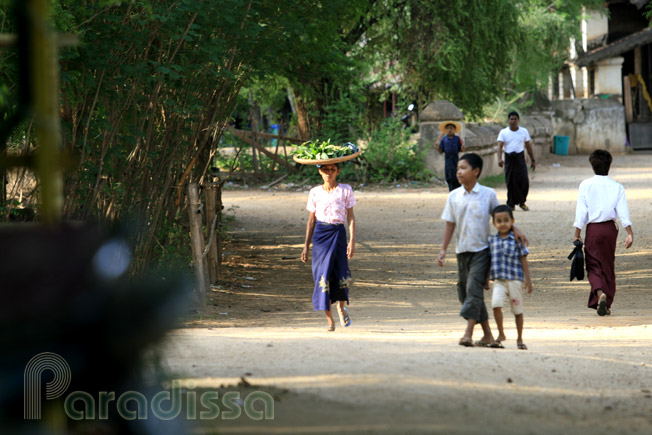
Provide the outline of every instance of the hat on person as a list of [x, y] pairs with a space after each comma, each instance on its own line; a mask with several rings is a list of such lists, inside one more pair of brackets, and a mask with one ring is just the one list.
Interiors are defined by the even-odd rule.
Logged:
[[460, 132], [462, 128], [462, 124], [456, 121], [444, 121], [439, 124], [439, 130], [442, 132], [446, 132], [446, 126], [450, 124], [454, 125], [455, 129], [454, 133], [458, 133]]

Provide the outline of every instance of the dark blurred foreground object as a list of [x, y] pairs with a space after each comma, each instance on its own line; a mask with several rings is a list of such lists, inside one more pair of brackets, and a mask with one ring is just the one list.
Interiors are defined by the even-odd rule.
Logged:
[[[0, 226], [0, 371], [0, 427], [2, 433], [79, 433], [77, 424], [65, 415], [62, 398], [74, 391], [88, 392], [97, 402], [100, 391], [116, 391], [116, 400], [123, 391], [138, 391], [148, 396], [147, 390], [140, 381], [143, 370], [142, 357], [187, 311], [191, 282], [180, 276], [129, 278], [128, 273], [132, 250], [125, 231], [109, 230], [90, 224], [63, 224], [55, 228], [47, 228], [38, 224], [9, 224]], [[41, 420], [24, 420], [25, 368], [31, 358], [43, 352], [53, 352], [65, 359], [71, 370], [71, 383], [58, 403], [47, 400], [44, 393], [41, 400], [43, 415]], [[177, 434], [186, 432], [181, 421], [156, 421], [149, 411], [147, 420], [128, 421], [116, 415], [115, 400], [108, 408], [114, 410], [108, 420], [99, 421], [96, 410], [93, 433]], [[46, 421], [46, 409], [60, 411], [55, 424]], [[54, 375], [44, 371], [42, 385], [50, 381]]]
[[575, 239], [574, 243], [575, 247], [568, 257], [569, 260], [572, 260], [571, 264], [570, 275], [570, 282], [575, 278], [578, 280], [584, 280], [584, 258], [582, 249], [583, 245], [581, 241]]

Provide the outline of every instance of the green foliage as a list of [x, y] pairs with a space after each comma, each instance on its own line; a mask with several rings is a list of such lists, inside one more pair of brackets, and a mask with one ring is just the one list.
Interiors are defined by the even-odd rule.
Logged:
[[188, 240], [189, 229], [184, 220], [179, 217], [171, 221], [165, 220], [158, 230], [157, 242], [154, 250], [154, 254], [158, 265], [168, 267], [175, 270], [189, 270], [192, 263], [192, 253], [190, 244]]
[[511, 95], [508, 97], [496, 97], [494, 101], [483, 108], [485, 115], [483, 119], [486, 122], [494, 122], [500, 124], [504, 124], [506, 121], [506, 116], [510, 111], [516, 111], [522, 114], [527, 105], [525, 104], [521, 104], [527, 97], [525, 92], [520, 92]]
[[504, 74], [510, 66], [509, 58], [514, 29], [517, 25], [518, 9], [514, 2], [503, 0], [487, 0], [483, 1], [455, 0], [444, 2], [426, 2], [418, 0], [386, 2], [386, 9], [379, 18], [379, 24], [369, 31], [367, 38], [369, 50], [374, 58], [379, 53], [385, 54], [376, 62], [394, 66], [391, 72], [401, 77], [403, 87], [413, 95], [420, 95], [422, 101], [427, 102], [440, 98], [448, 99], [470, 114], [481, 115], [482, 106], [502, 91]]
[[[186, 216], [178, 213], [177, 193], [187, 182], [201, 179], [203, 169], [208, 167], [211, 145], [218, 140], [245, 84], [253, 88], [270, 88], [271, 81], [277, 84], [267, 103], [270, 108], [276, 105], [289, 81], [279, 72], [296, 69], [296, 55], [306, 60], [303, 70], [291, 76], [309, 79], [314, 71], [326, 71], [333, 75], [350, 74], [345, 49], [338, 42], [338, 27], [324, 24], [336, 22], [338, 15], [347, 16], [347, 1], [331, 5], [317, 5], [299, 0], [221, 0], [214, 2], [190, 0], [89, 0], [74, 2], [55, 0], [53, 22], [57, 31], [77, 33], [81, 44], [61, 51], [61, 72], [64, 146], [80, 157], [79, 167], [66, 175], [66, 218], [84, 219], [92, 215], [113, 219], [134, 216], [142, 227], [137, 250], [145, 266], [150, 258], [176, 259], [176, 253], [163, 250], [157, 241], [168, 240], [174, 245]], [[0, 77], [10, 76], [8, 88], [17, 80], [8, 66], [0, 62]], [[268, 158], [260, 158], [262, 166], [273, 167]], [[240, 159], [248, 164], [245, 153]], [[7, 19], [8, 31], [13, 23]]]
[[505, 177], [504, 172], [500, 174], [494, 175], [481, 178], [478, 181], [481, 185], [492, 188], [499, 187], [505, 187]]
[[598, 8], [607, 12], [602, 6], [604, 2], [593, 0], [559, 0], [552, 2], [548, 0], [528, 0], [521, 3], [517, 29], [514, 35], [514, 45], [512, 53], [513, 61], [509, 73], [507, 85], [517, 91], [524, 91], [538, 89], [546, 85], [550, 74], [558, 71], [570, 54], [570, 39], [581, 40], [581, 21], [584, 15], [584, 8], [591, 10]]
[[355, 142], [366, 133], [371, 122], [369, 111], [369, 102], [370, 96], [366, 86], [366, 82], [363, 81], [344, 90], [340, 93], [337, 98], [327, 104], [323, 110], [320, 119], [320, 128], [317, 135], [320, 137], [330, 137], [335, 143]]
[[369, 181], [373, 182], [390, 181], [405, 179], [423, 180], [428, 178], [432, 175], [425, 168], [424, 151], [420, 150], [417, 144], [410, 142], [409, 130], [403, 129], [399, 119], [389, 118], [386, 123], [373, 131], [363, 152], [362, 157], [366, 163], [364, 176], [365, 182]]

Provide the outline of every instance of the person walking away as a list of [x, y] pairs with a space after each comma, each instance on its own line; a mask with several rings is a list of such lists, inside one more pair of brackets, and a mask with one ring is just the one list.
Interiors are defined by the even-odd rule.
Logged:
[[591, 287], [588, 303], [588, 308], [596, 309], [599, 316], [610, 315], [616, 291], [614, 263], [618, 229], [615, 221], [617, 217], [628, 234], [623, 244], [627, 250], [632, 246], [634, 238], [624, 186], [612, 179], [608, 175], [613, 158], [607, 150], [595, 150], [589, 155], [589, 160], [595, 175], [580, 183], [574, 223], [575, 231], [574, 239], [582, 242], [581, 231], [586, 226], [585, 240], [584, 245], [587, 276]]

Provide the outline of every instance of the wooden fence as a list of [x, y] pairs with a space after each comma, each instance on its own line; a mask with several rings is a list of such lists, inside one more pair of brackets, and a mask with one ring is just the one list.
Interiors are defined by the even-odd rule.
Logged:
[[[222, 261], [222, 186], [225, 180], [219, 182], [206, 182], [203, 187], [204, 201], [200, 195], [200, 189], [197, 183], [188, 183], [189, 216], [192, 251], [192, 257], [199, 305], [205, 306], [211, 285], [220, 279], [220, 269]], [[260, 153], [268, 157], [291, 173], [299, 172], [287, 153], [286, 143], [301, 144], [305, 140], [275, 134], [243, 130], [228, 127], [228, 131], [239, 139], [252, 146], [252, 153]], [[261, 143], [276, 139], [275, 152], [271, 151]], [[287, 173], [266, 186], [272, 186], [286, 177]], [[279, 155], [279, 150], [282, 146], [284, 155]]]

